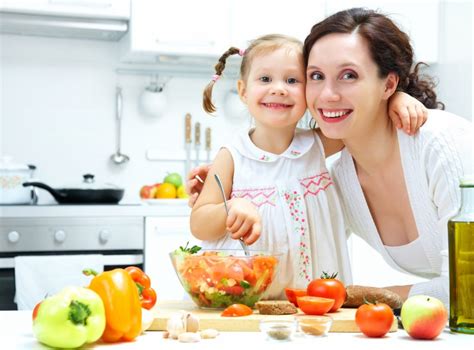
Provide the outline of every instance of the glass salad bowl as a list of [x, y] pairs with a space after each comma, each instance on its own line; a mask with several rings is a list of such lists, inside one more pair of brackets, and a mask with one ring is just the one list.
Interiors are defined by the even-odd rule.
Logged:
[[204, 249], [191, 253], [180, 248], [169, 254], [172, 264], [183, 287], [197, 305], [203, 308], [224, 308], [236, 303], [244, 304], [252, 308], [260, 299], [272, 284], [281, 254], [261, 251], [255, 251], [249, 250], [250, 255], [246, 256], [244, 250], [212, 250]]

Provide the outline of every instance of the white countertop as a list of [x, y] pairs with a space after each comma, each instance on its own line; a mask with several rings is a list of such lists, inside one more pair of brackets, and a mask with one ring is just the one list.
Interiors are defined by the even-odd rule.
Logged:
[[[180, 343], [175, 340], [163, 339], [163, 332], [150, 331], [138, 337], [134, 342], [126, 343], [104, 344], [96, 343], [88, 346], [87, 349], [190, 349], [232, 349], [237, 348], [241, 350], [251, 345], [251, 349], [334, 349], [366, 350], [370, 349], [385, 350], [394, 349], [398, 350], [412, 349], [421, 350], [428, 349], [432, 350], [451, 349], [461, 350], [474, 348], [474, 335], [456, 334], [446, 330], [434, 341], [424, 341], [411, 339], [402, 329], [390, 334], [382, 338], [368, 338], [361, 334], [347, 333], [331, 333], [326, 337], [309, 337], [297, 338], [291, 341], [280, 342], [267, 340], [263, 334], [258, 332], [222, 332], [216, 339], [202, 340], [197, 343]], [[50, 349], [37, 342], [32, 333], [31, 311], [0, 311], [0, 336], [2, 349]]]
[[21, 217], [93, 217], [116, 216], [138, 216], [149, 217], [172, 216], [189, 216], [191, 210], [187, 204], [187, 199], [173, 199], [171, 200], [155, 200], [153, 204], [143, 203], [136, 203], [112, 205], [60, 205], [56, 204], [44, 205], [12, 205], [0, 206], [0, 217], [20, 218]]

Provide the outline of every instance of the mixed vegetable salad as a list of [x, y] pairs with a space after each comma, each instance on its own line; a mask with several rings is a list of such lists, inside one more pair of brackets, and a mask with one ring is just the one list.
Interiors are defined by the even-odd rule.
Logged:
[[231, 251], [227, 252], [223, 251], [203, 250], [197, 246], [190, 247], [186, 245], [171, 253], [173, 264], [180, 280], [185, 289], [198, 306], [212, 308], [223, 308], [236, 303], [243, 304], [252, 307], [262, 296], [272, 282], [278, 261], [276, 256], [265, 254], [257, 254], [249, 256], [234, 256]]

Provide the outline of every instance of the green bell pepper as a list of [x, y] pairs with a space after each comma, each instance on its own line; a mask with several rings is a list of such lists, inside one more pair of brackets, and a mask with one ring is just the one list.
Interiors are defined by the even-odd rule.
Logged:
[[81, 287], [67, 287], [57, 294], [47, 298], [40, 303], [36, 313], [33, 316], [33, 331], [38, 341], [51, 347], [62, 348], [76, 348], [88, 343], [92, 343], [100, 338], [105, 328], [106, 323], [105, 310], [102, 299], [93, 291], [89, 289]]

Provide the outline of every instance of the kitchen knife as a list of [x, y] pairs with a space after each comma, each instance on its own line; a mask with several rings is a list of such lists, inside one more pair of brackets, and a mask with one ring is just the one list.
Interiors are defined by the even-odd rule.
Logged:
[[200, 124], [198, 121], [195, 125], [195, 151], [196, 155], [195, 164], [196, 168], [198, 166], [200, 161], [199, 157], [200, 145], [201, 145], [200, 140]]
[[206, 159], [207, 164], [211, 163], [210, 162], [211, 143], [211, 129], [209, 126], [205, 131], [205, 149], [207, 154]]
[[186, 154], [185, 169], [185, 175], [186, 177], [189, 173], [190, 169], [191, 153], [191, 141], [192, 143], [191, 136], [191, 116], [188, 112], [185, 116], [185, 150]]

